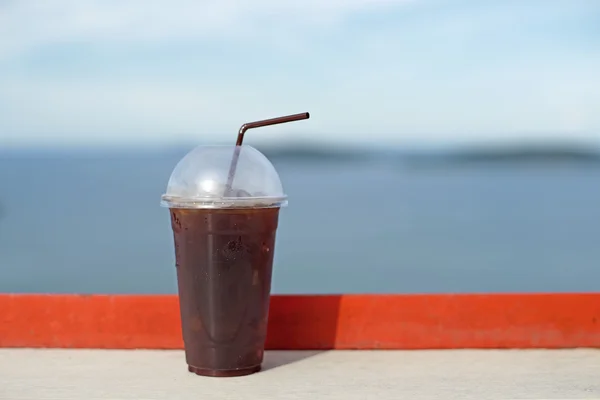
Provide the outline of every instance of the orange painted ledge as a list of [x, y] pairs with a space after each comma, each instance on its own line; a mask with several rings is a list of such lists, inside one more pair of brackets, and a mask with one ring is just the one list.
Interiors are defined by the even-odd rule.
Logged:
[[[600, 293], [580, 294], [512, 294], [466, 295], [278, 295], [272, 296], [268, 329], [267, 349], [444, 349], [467, 348], [563, 348], [586, 347], [600, 348]], [[27, 295], [0, 294], [0, 347], [96, 348], [127, 349], [139, 348], [154, 349], [179, 349], [183, 347], [177, 295]]]

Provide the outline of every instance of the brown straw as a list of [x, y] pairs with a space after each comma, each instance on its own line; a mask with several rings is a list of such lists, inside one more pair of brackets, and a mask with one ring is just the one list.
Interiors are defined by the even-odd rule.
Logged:
[[238, 134], [234, 154], [230, 166], [225, 192], [225, 198], [231, 191], [237, 166], [240, 151], [243, 141], [245, 132], [249, 129], [296, 121], [307, 119], [311, 116], [306, 111], [305, 113], [301, 113], [253, 122], [243, 124], [240, 128]]

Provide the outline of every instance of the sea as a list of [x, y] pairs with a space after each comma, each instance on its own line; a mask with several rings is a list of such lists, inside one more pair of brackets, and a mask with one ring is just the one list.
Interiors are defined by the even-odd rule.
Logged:
[[[273, 293], [480, 293], [503, 292], [579, 292], [600, 291], [600, 163], [574, 160], [530, 160], [517, 157], [498, 160], [473, 157], [466, 162], [453, 161], [431, 162], [434, 157], [418, 163], [393, 152], [372, 153], [369, 157], [309, 152], [272, 152], [272, 160], [279, 173], [289, 198], [289, 206], [282, 210], [276, 244], [273, 280]], [[173, 242], [168, 211], [158, 205], [172, 169], [189, 148], [184, 147], [145, 150], [107, 149], [94, 151], [77, 149], [0, 151], [0, 292], [29, 293], [99, 293], [166, 294], [176, 292]]]

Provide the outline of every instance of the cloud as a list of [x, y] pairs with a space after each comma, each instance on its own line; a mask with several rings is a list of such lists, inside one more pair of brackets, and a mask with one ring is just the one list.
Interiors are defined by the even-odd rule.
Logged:
[[278, 26], [309, 26], [313, 29], [328, 29], [354, 14], [387, 9], [403, 5], [410, 0], [306, 0], [301, 2], [269, 0], [180, 0], [167, 2], [159, 0], [16, 0], [0, 2], [0, 55], [14, 54], [47, 45], [75, 42], [117, 45], [134, 42], [155, 42], [180, 40], [235, 39], [248, 39], [248, 35], [268, 35]]

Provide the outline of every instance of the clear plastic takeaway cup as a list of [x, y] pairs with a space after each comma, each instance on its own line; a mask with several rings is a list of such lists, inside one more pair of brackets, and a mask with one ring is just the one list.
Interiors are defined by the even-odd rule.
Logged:
[[[280, 207], [288, 204], [277, 172], [269, 160], [255, 148], [244, 145], [239, 146], [199, 146], [186, 155], [177, 165], [171, 175], [166, 193], [162, 197], [161, 205], [169, 208], [174, 239], [179, 298], [185, 353], [189, 371], [204, 376], [241, 376], [259, 371], [262, 363], [266, 336], [275, 240]], [[239, 155], [231, 190], [226, 189], [232, 159], [236, 151]]]

